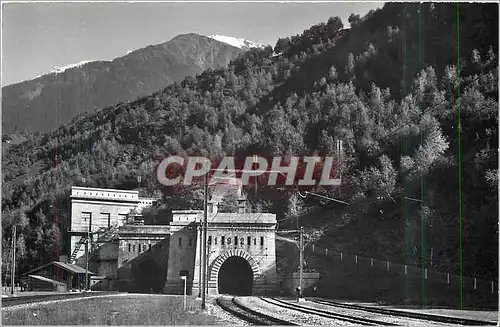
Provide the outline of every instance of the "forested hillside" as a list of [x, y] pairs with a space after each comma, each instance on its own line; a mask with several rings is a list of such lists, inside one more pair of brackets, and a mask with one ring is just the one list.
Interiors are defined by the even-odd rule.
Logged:
[[[349, 206], [296, 197], [295, 192], [270, 189], [248, 190], [255, 210], [269, 210], [278, 214], [278, 219], [299, 217], [301, 225], [321, 228], [323, 236], [319, 242], [343, 251], [416, 265], [428, 265], [429, 248], [434, 248], [433, 269], [459, 273], [459, 255], [463, 255], [463, 274], [496, 279], [498, 263], [498, 151], [498, 8], [496, 4], [390, 3], [362, 18], [352, 14], [350, 30], [344, 30], [339, 18], [334, 17], [305, 31], [300, 35], [278, 40], [275, 49], [252, 50], [240, 56], [224, 69], [210, 70], [168, 86], [161, 91], [129, 103], [120, 103], [91, 114], [84, 114], [54, 131], [11, 147], [3, 153], [3, 247], [8, 247], [12, 225], [17, 225], [21, 235], [18, 244], [21, 270], [54, 258], [61, 246], [57, 238], [69, 220], [68, 191], [72, 185], [81, 185], [84, 176], [86, 186], [135, 188], [137, 175], [142, 176], [141, 191], [149, 195], [163, 191], [165, 200], [162, 213], [174, 208], [202, 207], [200, 188], [164, 189], [155, 181], [155, 166], [168, 154], [198, 154], [214, 157], [225, 155], [335, 154], [335, 139], [343, 140], [344, 153], [342, 189], [314, 189], [314, 191], [348, 201]], [[166, 221], [152, 214], [157, 224]], [[286, 221], [279, 226], [288, 228]]]

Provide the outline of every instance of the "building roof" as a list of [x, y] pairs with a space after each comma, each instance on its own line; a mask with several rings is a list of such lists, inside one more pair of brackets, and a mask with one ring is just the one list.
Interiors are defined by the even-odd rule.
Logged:
[[[217, 214], [209, 213], [207, 219], [209, 224], [211, 223], [234, 224], [277, 224], [276, 214], [270, 213], [224, 213], [218, 212]], [[173, 220], [170, 224], [188, 224], [194, 222], [200, 222], [203, 217], [203, 210], [173, 210]]]
[[170, 235], [170, 230], [171, 226], [167, 225], [124, 225], [119, 228], [118, 234], [120, 238], [132, 235], [152, 235], [165, 236]]
[[[38, 271], [51, 265], [54, 265], [59, 267], [65, 270], [75, 274], [85, 274], [86, 270], [83, 268], [79, 266], [72, 264], [55, 261], [53, 261], [33, 269], [25, 273], [25, 275]], [[89, 275], [95, 275], [95, 274], [89, 271], [88, 272]]]
[[74, 202], [82, 201], [113, 202], [129, 203], [135, 205], [139, 203], [139, 194], [138, 190], [130, 190], [108, 189], [95, 188], [77, 187], [73, 186], [71, 189], [71, 201]]
[[[60, 262], [54, 261], [53, 263], [57, 266], [58, 266], [68, 271], [75, 273], [81, 273], [85, 274], [86, 272], [87, 271], [83, 268], [74, 264]], [[88, 273], [92, 275], [95, 275], [89, 271]]]
[[203, 214], [204, 212], [204, 210], [172, 210], [172, 213], [175, 214], [192, 214], [194, 215], [199, 214]]
[[139, 194], [139, 191], [137, 190], [127, 190], [121, 189], [101, 188], [83, 187], [79, 186], [73, 186], [72, 185], [71, 190], [92, 191], [97, 192], [113, 192], [122, 193]]
[[242, 224], [276, 224], [276, 215], [269, 213], [216, 213], [208, 216], [208, 223]]
[[28, 275], [29, 278], [31, 278], [47, 282], [54, 284], [62, 285], [66, 285], [64, 283], [47, 278], [42, 276], [34, 275]]
[[142, 197], [137, 198], [141, 201], [159, 201], [160, 199], [158, 198], [154, 198]]

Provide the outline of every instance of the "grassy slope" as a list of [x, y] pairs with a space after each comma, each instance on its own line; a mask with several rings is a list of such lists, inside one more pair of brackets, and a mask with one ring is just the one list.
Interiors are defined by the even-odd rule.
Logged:
[[163, 296], [124, 295], [117, 297], [109, 297], [95, 298], [78, 301], [79, 305], [75, 305], [75, 301], [62, 302], [45, 305], [36, 305], [16, 310], [5, 310], [2, 314], [2, 322], [6, 325], [132, 325], [212, 325], [217, 324], [217, 318], [199, 311], [200, 303], [189, 297], [188, 304], [188, 312], [183, 311], [183, 297]]

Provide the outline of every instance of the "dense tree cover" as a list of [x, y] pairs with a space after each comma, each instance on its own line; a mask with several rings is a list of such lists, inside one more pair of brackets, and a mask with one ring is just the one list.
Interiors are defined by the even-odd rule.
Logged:
[[[4, 154], [3, 219], [4, 241], [8, 242], [11, 225], [16, 224], [27, 248], [26, 267], [35, 265], [28, 252], [33, 251], [39, 261], [51, 258], [60, 246], [53, 241], [69, 219], [67, 197], [70, 186], [83, 184], [87, 186], [133, 188], [137, 186], [136, 177], [142, 176], [141, 191], [149, 196], [161, 189], [165, 199], [163, 207], [146, 212], [146, 222], [166, 224], [171, 209], [202, 208], [203, 199], [201, 187], [165, 188], [156, 183], [156, 166], [168, 154], [198, 154], [215, 158], [225, 155], [336, 154], [335, 140], [343, 140], [343, 184], [340, 189], [312, 188], [317, 192], [339, 198], [352, 203], [346, 206], [314, 198], [298, 199], [293, 191], [260, 186], [247, 189], [254, 211], [271, 211], [277, 213], [281, 228], [296, 225], [295, 217], [299, 217], [301, 224], [324, 227], [324, 242], [347, 252], [369, 255], [426, 266], [430, 247], [437, 259], [432, 262], [433, 268], [459, 272], [458, 252], [462, 243], [464, 274], [493, 278], [497, 276], [498, 126], [497, 10], [486, 4], [433, 4], [391, 3], [361, 18], [352, 15], [350, 31], [339, 34], [342, 24], [338, 18], [331, 18], [328, 23], [314, 26], [299, 36], [278, 40], [275, 49], [253, 50], [241, 56], [224, 69], [208, 70], [195, 77], [189, 77], [149, 96], [103, 109], [94, 114], [84, 114], [54, 131], [12, 147]], [[25, 175], [36, 167], [36, 173]]]

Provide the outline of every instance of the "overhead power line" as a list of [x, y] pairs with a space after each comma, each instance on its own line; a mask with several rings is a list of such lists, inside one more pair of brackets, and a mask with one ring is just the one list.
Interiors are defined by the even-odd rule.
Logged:
[[305, 191], [306, 195], [302, 195], [299, 191], [298, 193], [302, 198], [306, 198], [307, 194], [311, 194], [311, 195], [326, 199], [332, 201], [344, 204], [349, 205], [349, 203], [344, 201], [332, 198], [322, 195], [307, 191]]

